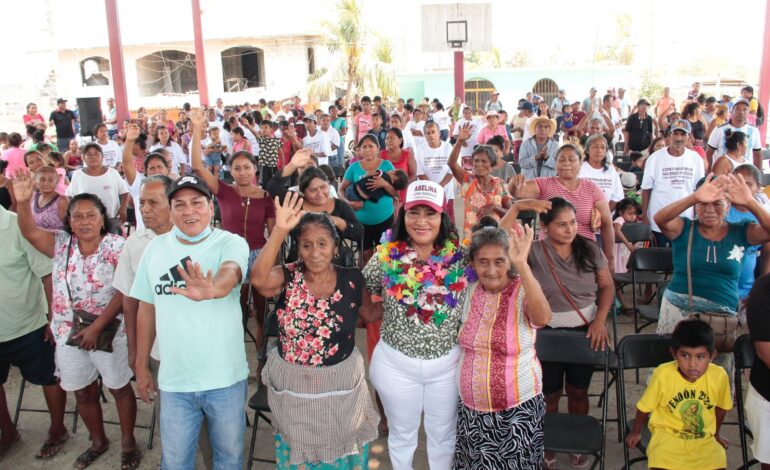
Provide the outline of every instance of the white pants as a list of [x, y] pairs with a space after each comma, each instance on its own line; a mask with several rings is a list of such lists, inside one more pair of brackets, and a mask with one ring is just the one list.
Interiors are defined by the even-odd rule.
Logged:
[[443, 357], [431, 360], [425, 360], [409, 357], [389, 346], [381, 340], [374, 351], [370, 366], [370, 379], [379, 394], [388, 420], [389, 432], [388, 442], [390, 459], [394, 470], [412, 470], [413, 457], [418, 441], [418, 433], [423, 412], [429, 465], [431, 470], [448, 470], [452, 468], [455, 442], [459, 397], [456, 375], [460, 353], [458, 345]]

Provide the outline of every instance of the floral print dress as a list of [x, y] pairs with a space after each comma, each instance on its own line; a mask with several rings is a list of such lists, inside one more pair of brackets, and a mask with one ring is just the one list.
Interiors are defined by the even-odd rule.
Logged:
[[[114, 274], [125, 240], [118, 235], [105, 234], [96, 252], [86, 257], [82, 256], [79, 249], [77, 236], [59, 230], [55, 234], [55, 244], [53, 262], [53, 294], [52, 309], [53, 315], [52, 330], [57, 342], [67, 340], [72, 326], [73, 309], [81, 309], [96, 315], [101, 314], [118, 291], [112, 286]], [[126, 335], [123, 321], [115, 338]], [[73, 302], [70, 301], [67, 285], [68, 284]], [[68, 248], [70, 252], [69, 263], [67, 263], [67, 254]]]
[[[487, 191], [483, 190], [476, 179], [470, 174], [466, 173], [466, 178], [461, 187], [460, 194], [464, 199], [465, 203], [465, 212], [463, 233], [466, 238], [470, 238], [473, 226], [477, 224], [480, 219], [479, 211], [486, 206], [491, 205], [503, 206], [504, 201], [511, 199], [507, 192], [505, 183], [497, 177], [491, 176], [491, 188]], [[494, 213], [493, 216], [497, 217]]]

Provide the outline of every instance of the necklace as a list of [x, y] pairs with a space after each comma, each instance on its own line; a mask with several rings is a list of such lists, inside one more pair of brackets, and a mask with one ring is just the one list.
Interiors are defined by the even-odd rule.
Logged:
[[[437, 328], [448, 318], [448, 311], [457, 306], [460, 294], [468, 284], [477, 278], [471, 267], [464, 269], [457, 266], [457, 262], [465, 256], [463, 252], [457, 249], [457, 244], [452, 240], [447, 240], [441, 248], [435, 248], [427, 261], [420, 260], [415, 250], [404, 241], [386, 242], [377, 246], [377, 257], [382, 264], [383, 282], [387, 294], [406, 307], [406, 316], [415, 323], [432, 324]], [[389, 238], [389, 232], [384, 235]]]

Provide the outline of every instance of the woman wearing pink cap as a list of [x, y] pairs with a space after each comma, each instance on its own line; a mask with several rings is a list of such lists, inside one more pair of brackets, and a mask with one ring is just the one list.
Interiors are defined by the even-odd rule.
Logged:
[[392, 465], [395, 470], [411, 469], [423, 412], [430, 469], [450, 469], [453, 463], [459, 395], [456, 375], [460, 354], [457, 340], [470, 272], [466, 272], [467, 262], [466, 251], [459, 246], [457, 234], [447, 214], [443, 211], [444, 191], [440, 185], [432, 181], [418, 180], [409, 184], [405, 201], [387, 241], [379, 245], [364, 269], [365, 282], [369, 295], [382, 297], [384, 302], [376, 304], [374, 316], [382, 316], [381, 338], [373, 354], [370, 367], [370, 378], [381, 399], [389, 427], [388, 445]]

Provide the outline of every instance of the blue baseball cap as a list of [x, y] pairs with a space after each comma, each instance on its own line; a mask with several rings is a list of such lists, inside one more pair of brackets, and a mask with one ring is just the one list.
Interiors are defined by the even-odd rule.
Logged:
[[531, 102], [527, 101], [525, 101], [516, 109], [521, 110], [525, 110], [534, 111], [534, 106]]

